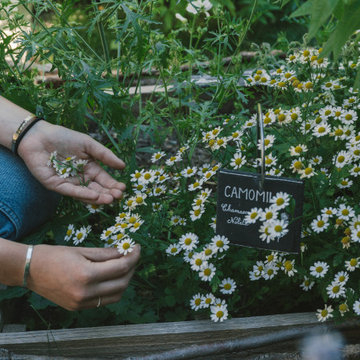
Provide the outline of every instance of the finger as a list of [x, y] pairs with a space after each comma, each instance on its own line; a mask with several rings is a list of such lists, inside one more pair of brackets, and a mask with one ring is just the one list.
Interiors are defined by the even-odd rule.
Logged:
[[94, 262], [103, 262], [108, 260], [121, 258], [123, 255], [120, 254], [117, 249], [113, 248], [90, 248], [80, 247], [78, 248], [77, 248], [86, 259], [91, 261]]
[[106, 165], [116, 169], [122, 169], [125, 167], [125, 163], [120, 159], [110, 150], [93, 139], [89, 136], [86, 136], [86, 139], [84, 136], [84, 142], [85, 152], [93, 158], [99, 160]]
[[56, 185], [55, 189], [53, 189], [63, 195], [73, 197], [78, 199], [82, 201], [86, 201], [94, 203], [98, 200], [100, 195], [97, 191], [93, 190], [89, 187], [86, 187], [79, 185], [74, 184], [70, 182], [63, 182], [61, 183]]
[[138, 261], [140, 257], [140, 247], [136, 245], [132, 252], [118, 259], [111, 259], [107, 261], [103, 262], [92, 262], [92, 283], [98, 283], [118, 278], [127, 274], [132, 271]]
[[132, 268], [129, 272], [122, 276], [118, 278], [109, 280], [94, 284], [88, 288], [88, 292], [89, 302], [91, 302], [91, 300], [100, 296], [103, 298], [123, 293], [126, 289], [135, 271], [135, 268]]
[[109, 174], [98, 164], [94, 162], [91, 162], [86, 169], [86, 176], [103, 187], [103, 188], [110, 189], [117, 189], [121, 191], [125, 191], [126, 187], [125, 184], [122, 183], [116, 180]]
[[103, 296], [105, 297], [99, 296], [95, 297], [90, 300], [87, 301], [82, 304], [81, 308], [84, 309], [98, 308], [106, 305], [118, 302], [122, 299], [123, 292], [119, 292], [119, 293], [111, 295], [112, 296]]

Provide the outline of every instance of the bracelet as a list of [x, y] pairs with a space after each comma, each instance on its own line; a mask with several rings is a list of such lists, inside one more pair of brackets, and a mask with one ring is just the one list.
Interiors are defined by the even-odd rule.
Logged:
[[17, 151], [19, 144], [21, 140], [24, 136], [30, 129], [35, 123], [43, 119], [34, 115], [30, 115], [24, 119], [12, 137], [11, 151], [16, 155], [18, 155]]
[[29, 274], [30, 268], [30, 264], [32, 256], [34, 246], [30, 244], [27, 250], [25, 263], [24, 270], [23, 283], [23, 287], [27, 288], [27, 281]]

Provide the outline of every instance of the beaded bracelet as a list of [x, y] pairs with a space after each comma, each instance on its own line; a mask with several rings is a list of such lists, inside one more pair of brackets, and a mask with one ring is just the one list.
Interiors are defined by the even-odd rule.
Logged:
[[30, 264], [32, 256], [34, 246], [30, 244], [27, 250], [25, 263], [24, 270], [23, 283], [23, 287], [27, 287], [27, 280], [29, 275], [30, 269]]
[[12, 137], [11, 151], [16, 155], [18, 155], [17, 151], [19, 144], [21, 140], [34, 124], [40, 120], [42, 120], [42, 118], [38, 118], [38, 117], [34, 115], [30, 115], [24, 119]]

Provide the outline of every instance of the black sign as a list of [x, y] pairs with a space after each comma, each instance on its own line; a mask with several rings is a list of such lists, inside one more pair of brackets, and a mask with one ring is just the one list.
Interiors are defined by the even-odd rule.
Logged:
[[[304, 191], [304, 186], [302, 180], [271, 176], [265, 176], [263, 185], [261, 188], [260, 174], [243, 172], [224, 169], [220, 169], [218, 175], [218, 193], [217, 206], [216, 229], [217, 234], [226, 236], [231, 243], [244, 246], [261, 248], [293, 253], [298, 253], [300, 248], [301, 228], [301, 221]], [[293, 212], [289, 219], [288, 233], [282, 237], [268, 243], [260, 238], [259, 229], [261, 225], [259, 221], [253, 224], [246, 224], [244, 218], [251, 209], [255, 207], [264, 209], [269, 207], [271, 198], [279, 192], [283, 192], [289, 194], [295, 201]]]

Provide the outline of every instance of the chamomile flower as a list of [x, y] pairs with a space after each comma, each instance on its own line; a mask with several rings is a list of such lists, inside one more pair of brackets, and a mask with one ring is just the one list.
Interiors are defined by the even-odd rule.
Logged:
[[86, 208], [88, 209], [89, 213], [93, 213], [91, 214], [97, 213], [101, 211], [102, 211], [104, 206], [103, 205], [95, 204], [86, 204]]
[[176, 162], [180, 162], [181, 161], [181, 157], [177, 155], [173, 156], [170, 157], [170, 158], [166, 160], [165, 164], [168, 166], [173, 166]]
[[176, 244], [170, 244], [166, 250], [166, 252], [169, 256], [170, 255], [174, 256], [181, 252], [181, 246], [179, 244], [175, 243]]
[[195, 271], [200, 271], [202, 267], [206, 266], [207, 262], [204, 258], [204, 254], [202, 252], [200, 253], [194, 253], [191, 259], [190, 260], [191, 269]]
[[327, 123], [323, 122], [317, 125], [313, 128], [312, 132], [315, 137], [321, 137], [329, 134], [331, 130], [330, 125]]
[[333, 310], [331, 305], [327, 306], [326, 303], [324, 309], [318, 309], [317, 312], [317, 319], [321, 322], [323, 322], [333, 317], [333, 313], [332, 315]]
[[189, 167], [191, 166], [187, 167], [181, 171], [181, 175], [186, 178], [191, 177], [195, 175], [197, 171], [197, 167]]
[[337, 209], [332, 207], [326, 207], [321, 210], [321, 214], [322, 216], [330, 218], [337, 215]]
[[190, 305], [191, 309], [196, 311], [202, 308], [202, 304], [203, 298], [201, 294], [199, 293], [197, 294], [195, 294], [190, 301]]
[[345, 266], [346, 270], [352, 272], [359, 268], [359, 258], [351, 258], [350, 260], [346, 261], [345, 262]]
[[193, 221], [200, 219], [205, 211], [205, 208], [203, 206], [199, 206], [191, 209], [189, 215], [190, 215], [190, 219]]
[[287, 225], [289, 224], [283, 220], [273, 219], [275, 220], [270, 221], [269, 224], [269, 233], [274, 237], [272, 238], [276, 239], [280, 238], [284, 236], [288, 233]]
[[278, 215], [278, 211], [279, 211], [277, 207], [273, 205], [272, 205], [269, 207], [264, 209], [260, 214], [260, 221], [268, 221], [276, 219]]
[[202, 307], [204, 308], [208, 308], [215, 303], [216, 298], [215, 297], [212, 293], [208, 293], [202, 297]]
[[290, 197], [287, 193], [281, 192], [277, 192], [276, 195], [271, 198], [270, 203], [274, 205], [279, 210], [284, 208], [288, 206], [290, 202]]
[[333, 157], [333, 161], [334, 165], [338, 168], [342, 168], [349, 163], [350, 159], [351, 159], [348, 152], [343, 150], [340, 151], [340, 152]]
[[199, 272], [198, 273], [201, 280], [210, 282], [211, 280], [214, 276], [216, 271], [216, 267], [213, 264], [206, 262]]
[[126, 255], [134, 250], [135, 244], [133, 240], [130, 237], [126, 236], [124, 238], [120, 240], [116, 247], [119, 253], [123, 255]]
[[328, 271], [329, 267], [329, 266], [326, 262], [316, 261], [313, 266], [310, 267], [310, 274], [315, 277], [317, 278], [321, 278], [325, 276]]
[[322, 232], [328, 228], [329, 224], [328, 217], [319, 215], [318, 214], [317, 218], [312, 221], [310, 225], [311, 229], [316, 233], [318, 233]]
[[339, 304], [338, 309], [340, 313], [341, 317], [342, 316], [348, 311], [349, 311], [349, 308], [346, 302]]
[[197, 247], [198, 241], [198, 237], [196, 234], [189, 232], [180, 237], [179, 242], [179, 244], [183, 250], [187, 250], [188, 251], [192, 250]]
[[308, 149], [306, 145], [302, 144], [299, 144], [295, 146], [291, 146], [289, 149], [291, 157], [292, 156], [300, 156], [304, 154], [304, 153], [308, 151]]
[[64, 238], [64, 242], [65, 240], [66, 242], [70, 240], [75, 233], [75, 228], [73, 224], [69, 224]]
[[310, 178], [316, 174], [313, 167], [310, 165], [309, 165], [303, 169], [299, 170], [300, 178]]
[[203, 184], [203, 180], [201, 179], [197, 179], [199, 180], [196, 180], [191, 184], [188, 186], [188, 190], [191, 191], [199, 190], [201, 189]]
[[297, 271], [295, 268], [295, 261], [294, 259], [292, 260], [285, 260], [282, 265], [281, 269], [290, 277], [294, 276]]
[[260, 217], [260, 216], [262, 213], [262, 209], [258, 208], [252, 208], [246, 215], [244, 218], [244, 222], [247, 224], [252, 224], [256, 222]]
[[334, 281], [326, 287], [326, 290], [329, 297], [335, 299], [345, 295], [345, 289], [343, 285], [335, 281]]
[[73, 237], [73, 243], [74, 245], [78, 245], [84, 241], [87, 237], [91, 230], [91, 226], [87, 226], [87, 227], [84, 226], [75, 232], [75, 233]]
[[349, 220], [351, 218], [355, 215], [354, 209], [351, 207], [344, 204], [340, 204], [337, 210], [337, 214], [338, 218], [345, 220]]
[[301, 288], [305, 291], [309, 291], [314, 286], [315, 282], [309, 279], [308, 277], [304, 276], [304, 280], [303, 281], [300, 285]]
[[353, 166], [350, 170], [350, 175], [355, 176], [353, 177], [357, 177], [360, 176], [360, 164], [357, 164]]
[[271, 225], [271, 221], [266, 221], [260, 226], [259, 231], [260, 235], [259, 236], [262, 241], [267, 241], [265, 242], [270, 243], [270, 241], [274, 240], [274, 236], [273, 235], [270, 231]]
[[227, 319], [228, 317], [228, 313], [227, 306], [225, 305], [216, 306], [218, 305], [213, 305], [210, 307], [211, 313], [211, 320], [213, 320], [215, 322], [221, 322]]
[[231, 158], [230, 166], [234, 168], [235, 169], [240, 169], [242, 166], [246, 164], [246, 158], [241, 154], [243, 153], [237, 152], [239, 153], [235, 153], [232, 159]]
[[278, 272], [278, 268], [272, 263], [267, 263], [269, 264], [265, 264], [264, 270], [262, 274], [262, 277], [266, 280], [270, 280], [274, 278], [277, 274]]
[[203, 248], [202, 253], [204, 260], [208, 260], [212, 258], [217, 252], [216, 248], [215, 250], [214, 247], [214, 246], [210, 244], [208, 244]]
[[353, 181], [348, 178], [345, 178], [341, 180], [337, 185], [338, 187], [343, 189], [351, 187], [353, 185]]
[[353, 305], [353, 311], [354, 311], [356, 315], [360, 315], [360, 299], [358, 300], [356, 300]]
[[336, 273], [334, 278], [334, 282], [336, 282], [340, 284], [345, 285], [347, 282], [349, 278], [349, 274], [345, 271], [341, 271], [337, 273]]
[[211, 244], [216, 252], [222, 253], [223, 252], [229, 249], [229, 241], [227, 237], [220, 235], [215, 235], [211, 240]]
[[227, 278], [222, 280], [219, 286], [220, 288], [220, 292], [223, 294], [231, 294], [235, 291], [236, 287], [236, 284], [234, 280], [230, 278]]

